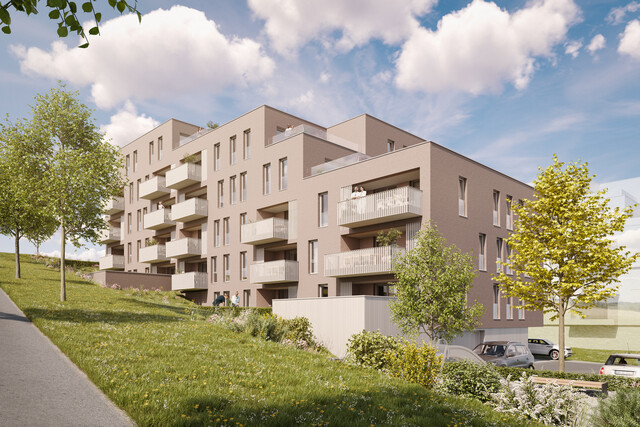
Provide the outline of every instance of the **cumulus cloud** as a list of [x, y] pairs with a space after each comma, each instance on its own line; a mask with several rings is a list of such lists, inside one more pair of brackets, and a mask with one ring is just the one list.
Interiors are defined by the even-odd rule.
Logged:
[[640, 3], [634, 1], [622, 7], [613, 8], [607, 17], [607, 21], [615, 25], [622, 23], [627, 13], [633, 13], [640, 10]]
[[140, 136], [158, 126], [160, 123], [151, 117], [144, 114], [138, 115], [136, 107], [128, 100], [122, 109], [110, 118], [110, 123], [100, 127], [100, 130], [105, 133], [107, 138], [111, 139], [111, 143], [118, 147], [122, 147]]
[[579, 51], [582, 46], [582, 41], [570, 41], [566, 43], [565, 44], [565, 54], [572, 56], [572, 58], [576, 58], [579, 54]]
[[568, 28], [581, 19], [579, 7], [571, 0], [540, 0], [528, 3], [526, 7], [512, 13], [501, 9], [496, 4], [480, 0], [475, 0], [466, 7], [444, 16], [438, 23], [436, 30], [421, 28], [415, 31], [404, 45], [396, 63], [397, 71], [396, 84], [402, 89], [435, 92], [452, 90], [476, 94], [499, 91], [505, 82], [510, 82], [520, 90], [527, 86], [534, 73], [536, 57], [551, 57], [554, 46], [564, 41]]
[[621, 35], [618, 50], [619, 54], [627, 55], [637, 60], [640, 60], [640, 20], [634, 20], [627, 24], [625, 31]]
[[[319, 38], [325, 47], [333, 47], [341, 51], [347, 51], [356, 46], [361, 46], [374, 37], [388, 44], [402, 43], [419, 25], [415, 17], [425, 15], [437, 1], [433, 0], [397, 0], [393, 1], [381, 0], [326, 0], [321, 2], [316, 0], [249, 0], [249, 5], [257, 17], [266, 21], [265, 31], [274, 49], [280, 54], [290, 55], [312, 39]], [[340, 33], [338, 40], [331, 36], [337, 31]]]
[[259, 82], [270, 76], [274, 68], [274, 62], [262, 52], [260, 44], [248, 38], [228, 38], [221, 34], [215, 22], [206, 18], [204, 12], [181, 6], [175, 6], [168, 10], [158, 9], [145, 15], [140, 24], [134, 15], [124, 15], [101, 24], [101, 36], [92, 38], [90, 49], [69, 48], [63, 41], [55, 41], [48, 52], [35, 47], [12, 46], [13, 53], [20, 59], [21, 69], [24, 73], [65, 80], [78, 85], [91, 85], [92, 96], [99, 108], [110, 108], [128, 99], [170, 99], [178, 95], [195, 92], [217, 92], [230, 86], [244, 87], [249, 83]]
[[[65, 259], [71, 259], [85, 261], [99, 261], [99, 258], [105, 255], [105, 249], [98, 250], [94, 248], [89, 248], [82, 251], [75, 250], [73, 251], [65, 250]], [[54, 258], [60, 258], [60, 250], [55, 250], [51, 252], [45, 252], [41, 253], [41, 255]]]
[[602, 34], [598, 34], [592, 38], [591, 42], [587, 45], [586, 49], [593, 55], [597, 51], [604, 48], [606, 44], [606, 40], [604, 36]]

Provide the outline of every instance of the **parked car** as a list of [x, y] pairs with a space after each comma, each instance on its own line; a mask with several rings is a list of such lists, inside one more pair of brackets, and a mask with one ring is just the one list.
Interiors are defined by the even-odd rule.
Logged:
[[600, 374], [605, 375], [613, 375], [640, 378], [640, 354], [625, 353], [611, 354], [600, 370]]
[[445, 362], [456, 361], [467, 361], [479, 364], [485, 364], [486, 362], [479, 356], [470, 349], [466, 347], [456, 345], [438, 344], [436, 346], [437, 354], [442, 355]]
[[[528, 347], [532, 354], [536, 355], [540, 355], [549, 356], [551, 359], [556, 360], [559, 358], [559, 345], [554, 343], [549, 340], [543, 339], [529, 338], [528, 341]], [[565, 358], [572, 356], [572, 349], [565, 346]]]
[[474, 352], [487, 362], [497, 366], [516, 367], [534, 369], [534, 358], [527, 346], [521, 342], [507, 341], [488, 341], [480, 344], [474, 348]]

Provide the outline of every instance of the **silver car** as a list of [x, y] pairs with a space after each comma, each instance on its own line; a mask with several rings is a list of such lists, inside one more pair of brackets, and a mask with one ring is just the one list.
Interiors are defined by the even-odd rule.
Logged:
[[[544, 339], [529, 338], [528, 341], [528, 347], [532, 354], [536, 355], [540, 355], [549, 356], [551, 359], [556, 360], [559, 358], [559, 346], [551, 341]], [[569, 357], [572, 356], [572, 349], [565, 346], [565, 357]]]
[[488, 341], [480, 344], [474, 348], [474, 352], [487, 362], [497, 366], [508, 367], [516, 367], [534, 369], [534, 358], [526, 345], [520, 342], [508, 341]]
[[629, 354], [622, 353], [618, 354], [612, 354], [601, 368], [600, 370], [600, 374], [605, 375], [613, 375], [640, 378], [640, 354]]

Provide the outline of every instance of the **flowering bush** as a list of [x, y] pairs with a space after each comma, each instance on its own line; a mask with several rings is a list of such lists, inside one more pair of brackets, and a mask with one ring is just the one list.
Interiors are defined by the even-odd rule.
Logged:
[[636, 389], [632, 391], [616, 392], [614, 396], [601, 400], [591, 420], [592, 425], [603, 426], [640, 426], [640, 391]]
[[427, 388], [431, 388], [435, 383], [442, 360], [442, 356], [436, 354], [436, 349], [429, 344], [422, 343], [422, 345], [412, 342], [406, 341], [398, 348], [396, 352], [389, 352], [388, 357], [389, 371], [391, 375], [406, 381], [417, 383]]
[[352, 335], [347, 344], [347, 361], [361, 366], [379, 369], [384, 369], [388, 367], [389, 360], [388, 355], [397, 351], [400, 345], [396, 338], [383, 335], [378, 331], [372, 332], [363, 330], [362, 332]]
[[121, 290], [120, 284], [119, 286], [117, 283], [115, 283], [111, 285], [110, 288], [116, 290]]
[[495, 393], [499, 392], [501, 387], [500, 376], [491, 364], [480, 364], [467, 361], [455, 361], [445, 363], [440, 378], [439, 390], [448, 394], [472, 398], [476, 398], [484, 402], [492, 400], [491, 393]]

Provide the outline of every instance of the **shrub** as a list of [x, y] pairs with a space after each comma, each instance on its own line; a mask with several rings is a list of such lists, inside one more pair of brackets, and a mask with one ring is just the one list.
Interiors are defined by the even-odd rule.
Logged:
[[286, 325], [285, 340], [289, 343], [295, 345], [296, 347], [306, 349], [310, 347], [315, 347], [316, 344], [310, 321], [305, 317], [296, 317], [296, 318], [284, 321]]
[[599, 382], [608, 382], [607, 389], [610, 391], [619, 391], [632, 390], [634, 387], [634, 379], [620, 376], [593, 374], [585, 374], [565, 372], [559, 372], [547, 370], [525, 370], [521, 368], [496, 367], [496, 371], [504, 378], [510, 376], [515, 377], [524, 374], [528, 376], [535, 375], [540, 377], [555, 378], [574, 380], [592, 381]]
[[423, 342], [421, 346], [414, 342], [405, 341], [396, 352], [388, 354], [389, 366], [389, 371], [392, 376], [403, 379], [406, 381], [417, 383], [427, 388], [431, 388], [435, 383], [442, 361], [442, 356], [436, 354], [436, 349], [432, 346]]
[[453, 361], [444, 364], [440, 380], [440, 390], [449, 394], [479, 399], [484, 402], [491, 400], [491, 393], [496, 393], [500, 391], [501, 386], [500, 381], [501, 377], [496, 371], [493, 365], [489, 364], [480, 364], [467, 361]]
[[281, 342], [286, 330], [285, 322], [277, 316], [272, 314], [259, 314], [255, 312], [251, 312], [247, 317], [247, 321], [244, 329], [253, 336], [257, 336], [269, 341]]
[[640, 391], [632, 390], [634, 391], [617, 392], [614, 396], [601, 400], [597, 409], [591, 419], [592, 425], [607, 427], [610, 426], [636, 426], [640, 425]]
[[372, 332], [363, 330], [362, 332], [352, 335], [347, 344], [347, 354], [346, 359], [350, 362], [362, 366], [377, 369], [384, 369], [388, 367], [388, 355], [398, 350], [400, 343], [396, 338], [383, 335], [378, 331]]

